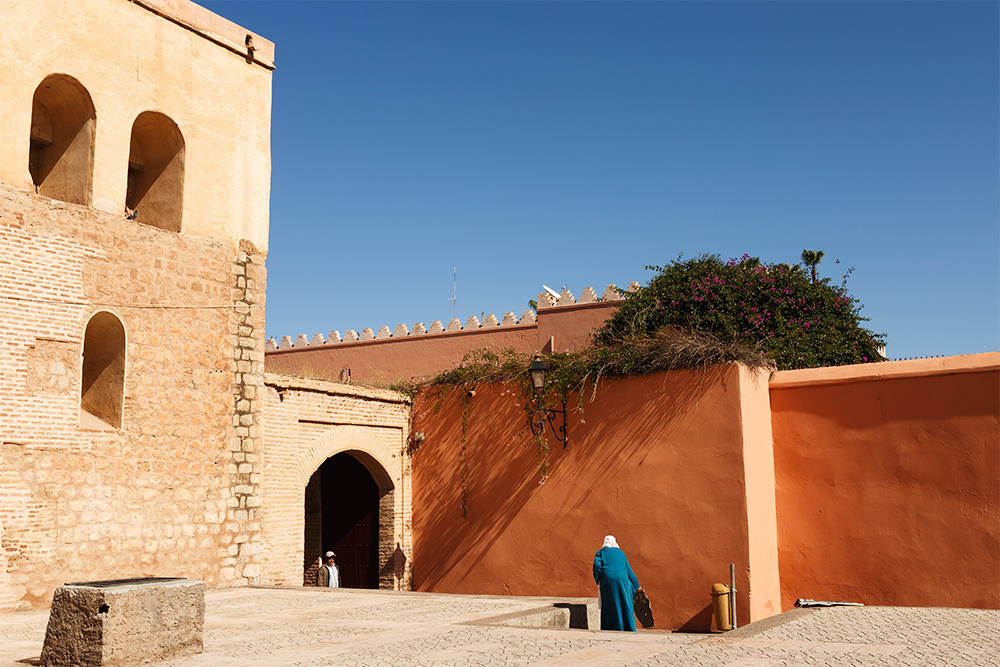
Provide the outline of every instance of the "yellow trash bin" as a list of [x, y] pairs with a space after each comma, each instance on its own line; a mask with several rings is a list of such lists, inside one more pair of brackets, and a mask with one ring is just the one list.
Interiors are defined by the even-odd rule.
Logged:
[[712, 587], [712, 606], [717, 628], [720, 631], [732, 630], [732, 621], [730, 615], [730, 588], [727, 584], [715, 583]]

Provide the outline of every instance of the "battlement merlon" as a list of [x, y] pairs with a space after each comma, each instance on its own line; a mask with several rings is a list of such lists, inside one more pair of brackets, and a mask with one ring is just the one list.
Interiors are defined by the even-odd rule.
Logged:
[[[329, 338], [318, 332], [311, 337], [301, 333], [294, 339], [290, 336], [284, 336], [279, 340], [273, 337], [266, 339], [265, 350], [270, 352], [326, 346], [341, 343], [364, 342], [391, 339], [412, 338], [425, 335], [489, 330], [536, 324], [536, 311], [525, 310], [519, 320], [513, 312], [507, 312], [501, 320], [492, 314], [486, 315], [481, 323], [476, 316], [470, 316], [463, 327], [461, 319], [453, 318], [445, 327], [440, 320], [434, 320], [428, 329], [423, 322], [417, 322], [411, 331], [405, 324], [398, 324], [393, 331], [389, 326], [382, 326], [377, 333], [370, 327], [363, 329], [360, 336], [353, 330], [348, 330], [343, 338], [337, 330], [331, 331]], [[598, 306], [620, 302], [623, 298], [614, 284], [608, 284], [599, 297], [592, 287], [586, 287], [578, 300], [569, 289], [564, 288], [558, 300], [546, 292], [538, 293], [537, 312], [558, 311], [570, 306]], [[626, 292], [636, 292], [641, 288], [638, 282], [630, 282]]]
[[267, 68], [274, 69], [275, 46], [273, 42], [228, 20], [189, 0], [130, 0], [135, 4], [145, 8], [218, 44], [248, 58], [248, 60]]

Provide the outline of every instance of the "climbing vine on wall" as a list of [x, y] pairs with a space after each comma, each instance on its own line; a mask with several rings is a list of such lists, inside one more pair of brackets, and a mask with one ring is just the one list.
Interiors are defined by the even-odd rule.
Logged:
[[[547, 391], [565, 403], [572, 393], [577, 394], [574, 415], [582, 415], [585, 394], [596, 391], [602, 377], [651, 374], [678, 369], [705, 369], [719, 364], [740, 363], [752, 369], [769, 370], [880, 361], [883, 338], [861, 326], [867, 320], [859, 314], [860, 302], [845, 291], [848, 272], [840, 286], [831, 285], [829, 279], [818, 279], [814, 272], [823, 252], [815, 251], [810, 273], [798, 265], [762, 263], [749, 255], [724, 262], [716, 255], [702, 255], [689, 261], [679, 258], [665, 267], [649, 267], [659, 272], [645, 287], [633, 292], [622, 292], [624, 300], [615, 313], [594, 335], [591, 347], [579, 351], [544, 355], [548, 366]], [[508, 349], [503, 351], [477, 350], [469, 353], [457, 366], [423, 382], [398, 383], [394, 388], [415, 397], [418, 393], [431, 397], [438, 409], [452, 388], [462, 390], [461, 449], [458, 462], [463, 517], [467, 517], [472, 476], [467, 447], [468, 405], [476, 386], [486, 383], [506, 384], [526, 414], [522, 434], [534, 440], [540, 483], [546, 482], [549, 466], [549, 444], [544, 435], [531, 435], [529, 425], [535, 405], [527, 371], [531, 357]]]
[[[567, 353], [554, 353], [543, 356], [549, 365], [546, 407], [551, 407], [551, 398], [566, 402], [574, 392], [577, 398], [572, 412], [578, 420], [583, 414], [585, 394], [596, 392], [601, 377], [654, 373], [675, 369], [705, 368], [722, 363], [740, 362], [753, 368], [770, 368], [769, 362], [759, 353], [736, 344], [723, 344], [711, 336], [667, 329], [652, 337], [622, 340], [614, 344]], [[472, 476], [468, 447], [469, 406], [476, 388], [483, 384], [505, 384], [524, 414], [520, 437], [534, 445], [539, 482], [545, 484], [550, 464], [550, 445], [544, 434], [533, 435], [530, 430], [530, 421], [536, 405], [533, 390], [527, 372], [532, 356], [508, 349], [497, 352], [489, 349], [470, 351], [456, 367], [424, 381], [395, 383], [392, 388], [416, 399], [419, 395], [429, 403], [431, 412], [438, 412], [452, 391], [458, 391], [461, 404], [461, 444], [457, 465], [461, 487], [460, 504], [462, 516], [467, 518]]]

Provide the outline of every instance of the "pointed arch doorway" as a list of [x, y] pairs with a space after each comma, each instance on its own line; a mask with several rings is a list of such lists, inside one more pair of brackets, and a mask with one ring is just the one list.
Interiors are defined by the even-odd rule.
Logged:
[[316, 584], [315, 574], [322, 561], [322, 554], [330, 549], [335, 552], [342, 588], [380, 588], [382, 552], [387, 548], [382, 542], [392, 539], [393, 513], [393, 486], [387, 473], [375, 459], [362, 451], [338, 453], [326, 459], [313, 474], [305, 490], [305, 531], [306, 585]]

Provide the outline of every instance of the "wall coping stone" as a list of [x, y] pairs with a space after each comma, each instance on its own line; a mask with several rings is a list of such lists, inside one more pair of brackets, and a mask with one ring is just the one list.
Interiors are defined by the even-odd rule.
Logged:
[[292, 391], [297, 390], [320, 392], [330, 395], [364, 398], [402, 404], [409, 404], [413, 401], [404, 394], [392, 390], [376, 388], [362, 385], [357, 385], [285, 374], [269, 373], [264, 373], [264, 384], [274, 388], [280, 393], [284, 390]]
[[1000, 352], [987, 352], [974, 354], [920, 359], [881, 362], [828, 367], [779, 371], [774, 374], [769, 385], [769, 389], [780, 389], [811, 386], [822, 386], [855, 383], [876, 380], [934, 376], [993, 371], [1000, 370]]

